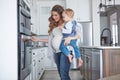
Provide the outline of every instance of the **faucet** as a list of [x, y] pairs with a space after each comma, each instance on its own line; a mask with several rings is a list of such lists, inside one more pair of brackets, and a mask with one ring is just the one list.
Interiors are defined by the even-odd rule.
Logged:
[[[107, 31], [105, 30], [109, 31], [110, 38], [109, 45], [110, 47], [112, 44], [111, 34], [111, 30], [108, 28], [104, 28], [102, 31], [100, 38], [102, 39], [102, 38], [104, 31]], [[101, 43], [102, 45], [102, 40]]]

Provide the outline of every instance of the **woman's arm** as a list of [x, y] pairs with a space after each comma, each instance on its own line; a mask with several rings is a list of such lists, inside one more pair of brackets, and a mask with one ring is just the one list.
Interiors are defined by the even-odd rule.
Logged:
[[37, 37], [33, 36], [32, 36], [31, 40], [35, 42], [48, 42], [48, 39], [41, 39]]

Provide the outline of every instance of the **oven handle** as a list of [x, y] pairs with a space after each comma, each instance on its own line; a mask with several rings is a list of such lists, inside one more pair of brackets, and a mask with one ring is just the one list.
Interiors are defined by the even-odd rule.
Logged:
[[26, 18], [31, 19], [31, 16], [29, 12], [23, 8], [21, 6], [21, 14], [26, 17]]

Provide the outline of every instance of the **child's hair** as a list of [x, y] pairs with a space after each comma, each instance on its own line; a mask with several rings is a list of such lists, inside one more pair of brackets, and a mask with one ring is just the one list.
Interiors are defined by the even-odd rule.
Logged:
[[72, 9], [68, 8], [69, 9], [65, 9], [63, 12], [69, 16], [67, 17], [73, 18], [74, 14], [74, 11]]

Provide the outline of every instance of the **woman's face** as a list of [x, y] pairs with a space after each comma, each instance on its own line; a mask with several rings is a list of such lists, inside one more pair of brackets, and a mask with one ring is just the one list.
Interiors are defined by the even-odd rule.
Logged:
[[60, 14], [59, 16], [58, 12], [54, 11], [52, 11], [52, 17], [57, 23], [60, 19]]

